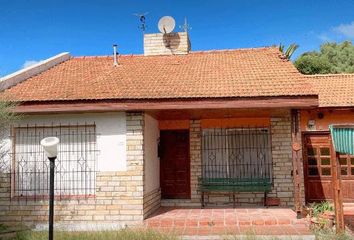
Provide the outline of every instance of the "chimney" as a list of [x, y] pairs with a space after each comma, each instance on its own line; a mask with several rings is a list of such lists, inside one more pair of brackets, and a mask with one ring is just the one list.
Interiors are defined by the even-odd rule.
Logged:
[[117, 66], [118, 65], [117, 52], [117, 45], [115, 44], [113, 44], [113, 54], [114, 66]]
[[191, 46], [188, 34], [188, 32], [179, 32], [175, 33], [174, 32], [165, 34], [163, 33], [148, 34], [144, 34], [144, 56], [159, 55], [167, 55], [188, 54], [191, 49]]

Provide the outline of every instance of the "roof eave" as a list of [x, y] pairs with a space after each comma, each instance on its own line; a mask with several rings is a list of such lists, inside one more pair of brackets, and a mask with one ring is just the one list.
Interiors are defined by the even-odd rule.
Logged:
[[20, 104], [15, 108], [15, 112], [19, 113], [32, 114], [59, 113], [72, 113], [95, 112], [124, 111], [164, 110], [209, 109], [259, 109], [282, 108], [305, 109], [316, 107], [318, 107], [318, 95], [307, 95], [305, 96], [292, 96], [240, 98], [206, 99], [182, 99], [142, 100], [83, 100], [71, 101], [25, 102]]

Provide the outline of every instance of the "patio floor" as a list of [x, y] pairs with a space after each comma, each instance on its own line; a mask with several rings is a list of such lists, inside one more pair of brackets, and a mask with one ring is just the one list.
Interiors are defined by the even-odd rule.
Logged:
[[173, 232], [179, 235], [207, 235], [244, 234], [253, 233], [257, 235], [311, 235], [308, 223], [306, 219], [297, 219], [296, 214], [293, 210], [286, 208], [222, 208], [224, 209], [216, 208], [199, 209], [195, 208], [181, 208], [161, 207], [156, 213], [144, 221], [145, 227], [164, 232]]

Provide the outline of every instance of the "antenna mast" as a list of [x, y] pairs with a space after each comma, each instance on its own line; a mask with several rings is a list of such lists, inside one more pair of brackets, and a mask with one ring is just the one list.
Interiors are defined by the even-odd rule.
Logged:
[[193, 28], [188, 24], [187, 19], [185, 16], [184, 20], [184, 24], [181, 26], [179, 26], [181, 30], [182, 29], [184, 32], [188, 33], [188, 30], [190, 30]]
[[140, 25], [138, 28], [142, 30], [143, 35], [144, 35], [147, 28], [146, 21], [146, 15], [150, 14], [148, 13], [150, 12], [147, 12], [143, 13], [135, 13], [134, 15], [138, 17], [139, 17]]

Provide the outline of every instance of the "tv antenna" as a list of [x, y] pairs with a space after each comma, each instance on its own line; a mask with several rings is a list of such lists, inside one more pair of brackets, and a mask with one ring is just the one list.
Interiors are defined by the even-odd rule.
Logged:
[[187, 19], [185, 16], [184, 20], [184, 24], [179, 26], [179, 28], [183, 30], [184, 32], [189, 33], [187, 32], [193, 28], [188, 24]]
[[173, 17], [169, 16], [165, 16], [161, 18], [160, 19], [158, 23], [158, 28], [161, 33], [166, 34], [170, 33], [174, 30], [175, 26], [175, 21]]
[[146, 22], [146, 15], [150, 14], [148, 13], [150, 12], [146, 12], [144, 13], [136, 13], [132, 15], [134, 15], [138, 17], [139, 17], [140, 25], [138, 28], [142, 30], [143, 34], [145, 33], [147, 27]]

